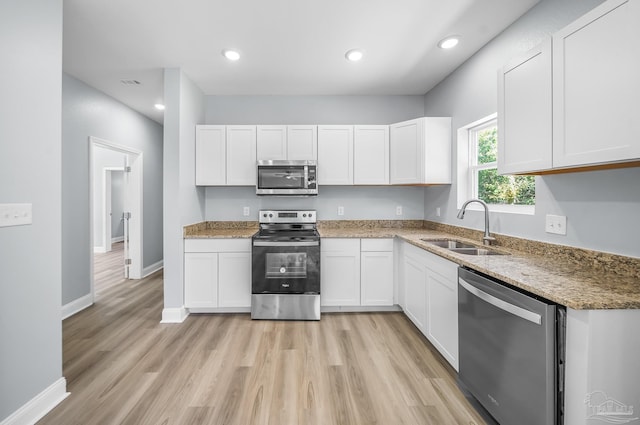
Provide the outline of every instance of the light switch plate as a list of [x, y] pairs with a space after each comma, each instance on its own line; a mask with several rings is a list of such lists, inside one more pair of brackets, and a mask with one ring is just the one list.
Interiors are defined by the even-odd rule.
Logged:
[[244, 207], [243, 208], [243, 216], [249, 216], [250, 214], [250, 207], [246, 206]]
[[344, 214], [344, 207], [342, 206], [338, 206], [337, 211], [337, 215], [339, 216], [343, 216]]
[[548, 233], [566, 235], [566, 223], [567, 219], [566, 216], [550, 215], [546, 215], [545, 227], [545, 231]]
[[0, 204], [0, 227], [4, 227], [26, 225], [32, 224], [32, 203], [26, 204]]
[[403, 214], [403, 210], [402, 206], [396, 206], [396, 214], [397, 216], [401, 216]]

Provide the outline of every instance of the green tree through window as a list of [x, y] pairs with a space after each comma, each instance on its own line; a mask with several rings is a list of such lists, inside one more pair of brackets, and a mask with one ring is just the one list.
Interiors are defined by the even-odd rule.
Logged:
[[494, 122], [490, 126], [485, 126], [471, 133], [475, 140], [475, 150], [476, 154], [472, 156], [472, 162], [475, 158], [475, 162], [472, 166], [473, 179], [478, 185], [474, 185], [477, 191], [476, 196], [489, 204], [528, 205], [535, 205], [535, 176], [512, 176], [508, 175], [502, 176], [497, 174], [497, 127]]

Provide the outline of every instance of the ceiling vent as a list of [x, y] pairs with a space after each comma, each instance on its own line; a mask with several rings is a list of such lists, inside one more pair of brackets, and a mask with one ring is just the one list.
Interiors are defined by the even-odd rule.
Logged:
[[135, 86], [143, 84], [140, 81], [132, 79], [123, 79], [119, 81], [125, 85]]

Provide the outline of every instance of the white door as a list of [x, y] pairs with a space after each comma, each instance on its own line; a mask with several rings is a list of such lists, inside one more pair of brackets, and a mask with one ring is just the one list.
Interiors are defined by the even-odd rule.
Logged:
[[291, 125], [287, 127], [287, 158], [291, 160], [317, 160], [317, 126], [313, 125]]
[[129, 155], [124, 155], [124, 167], [123, 190], [124, 188], [123, 211], [122, 216], [124, 232], [124, 238], [123, 242], [124, 246], [124, 262], [123, 260], [124, 274], [125, 278], [130, 278], [130, 268], [131, 262], [129, 228], [131, 216], [132, 194], [130, 188], [131, 181], [130, 173], [131, 175], [131, 170], [129, 162]]
[[281, 125], [259, 125], [257, 128], [257, 160], [287, 160], [287, 126]]
[[389, 126], [385, 125], [376, 125], [368, 126], [356, 125], [354, 131], [354, 184], [359, 185], [385, 185], [389, 184]]

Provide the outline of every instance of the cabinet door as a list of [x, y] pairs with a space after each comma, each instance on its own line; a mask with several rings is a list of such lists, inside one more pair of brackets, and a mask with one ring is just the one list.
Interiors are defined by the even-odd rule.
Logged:
[[317, 177], [319, 185], [353, 185], [353, 126], [324, 125], [326, 126], [318, 126], [318, 175]]
[[632, 0], [609, 0], [553, 35], [553, 167], [567, 167], [610, 162], [636, 160], [640, 157], [640, 103], [637, 98], [640, 91], [640, 62], [638, 55], [640, 48], [640, 2]]
[[184, 287], [185, 307], [189, 308], [218, 307], [218, 254], [214, 253], [184, 253]]
[[321, 305], [326, 306], [356, 306], [360, 305], [360, 243], [359, 239], [328, 239], [322, 241], [321, 262]]
[[418, 184], [422, 183], [424, 172], [424, 119], [417, 119], [390, 125], [390, 184]]
[[211, 125], [198, 125], [196, 128], [196, 144], [195, 155], [196, 185], [226, 185], [226, 133], [225, 126]]
[[426, 328], [426, 270], [422, 263], [416, 258], [405, 255], [404, 262], [404, 287], [405, 293], [404, 300], [404, 311], [412, 322], [425, 334]]
[[354, 184], [358, 185], [362, 184], [385, 185], [389, 183], [389, 126], [383, 125], [377, 125], [373, 126], [354, 126]]
[[523, 173], [550, 169], [552, 165], [552, 95], [551, 38], [547, 38], [542, 44], [523, 55], [511, 61], [498, 72], [498, 170], [500, 174]]
[[[454, 368], [458, 371], [458, 310], [457, 281], [446, 277], [427, 268], [427, 337]], [[452, 263], [452, 268], [457, 269], [457, 265]]]
[[219, 296], [219, 307], [251, 307], [251, 254], [246, 252], [236, 253], [223, 252], [218, 254], [219, 260], [218, 288]]
[[361, 252], [361, 305], [366, 306], [393, 306], [394, 287], [393, 282], [394, 275], [393, 264], [393, 252]]
[[283, 160], [287, 159], [287, 126], [269, 125], [259, 125], [257, 128], [257, 160]]
[[256, 186], [256, 126], [227, 126], [227, 185], [244, 186]]
[[287, 127], [287, 136], [288, 140], [287, 147], [287, 158], [291, 160], [317, 160], [317, 126], [313, 125], [291, 125]]

